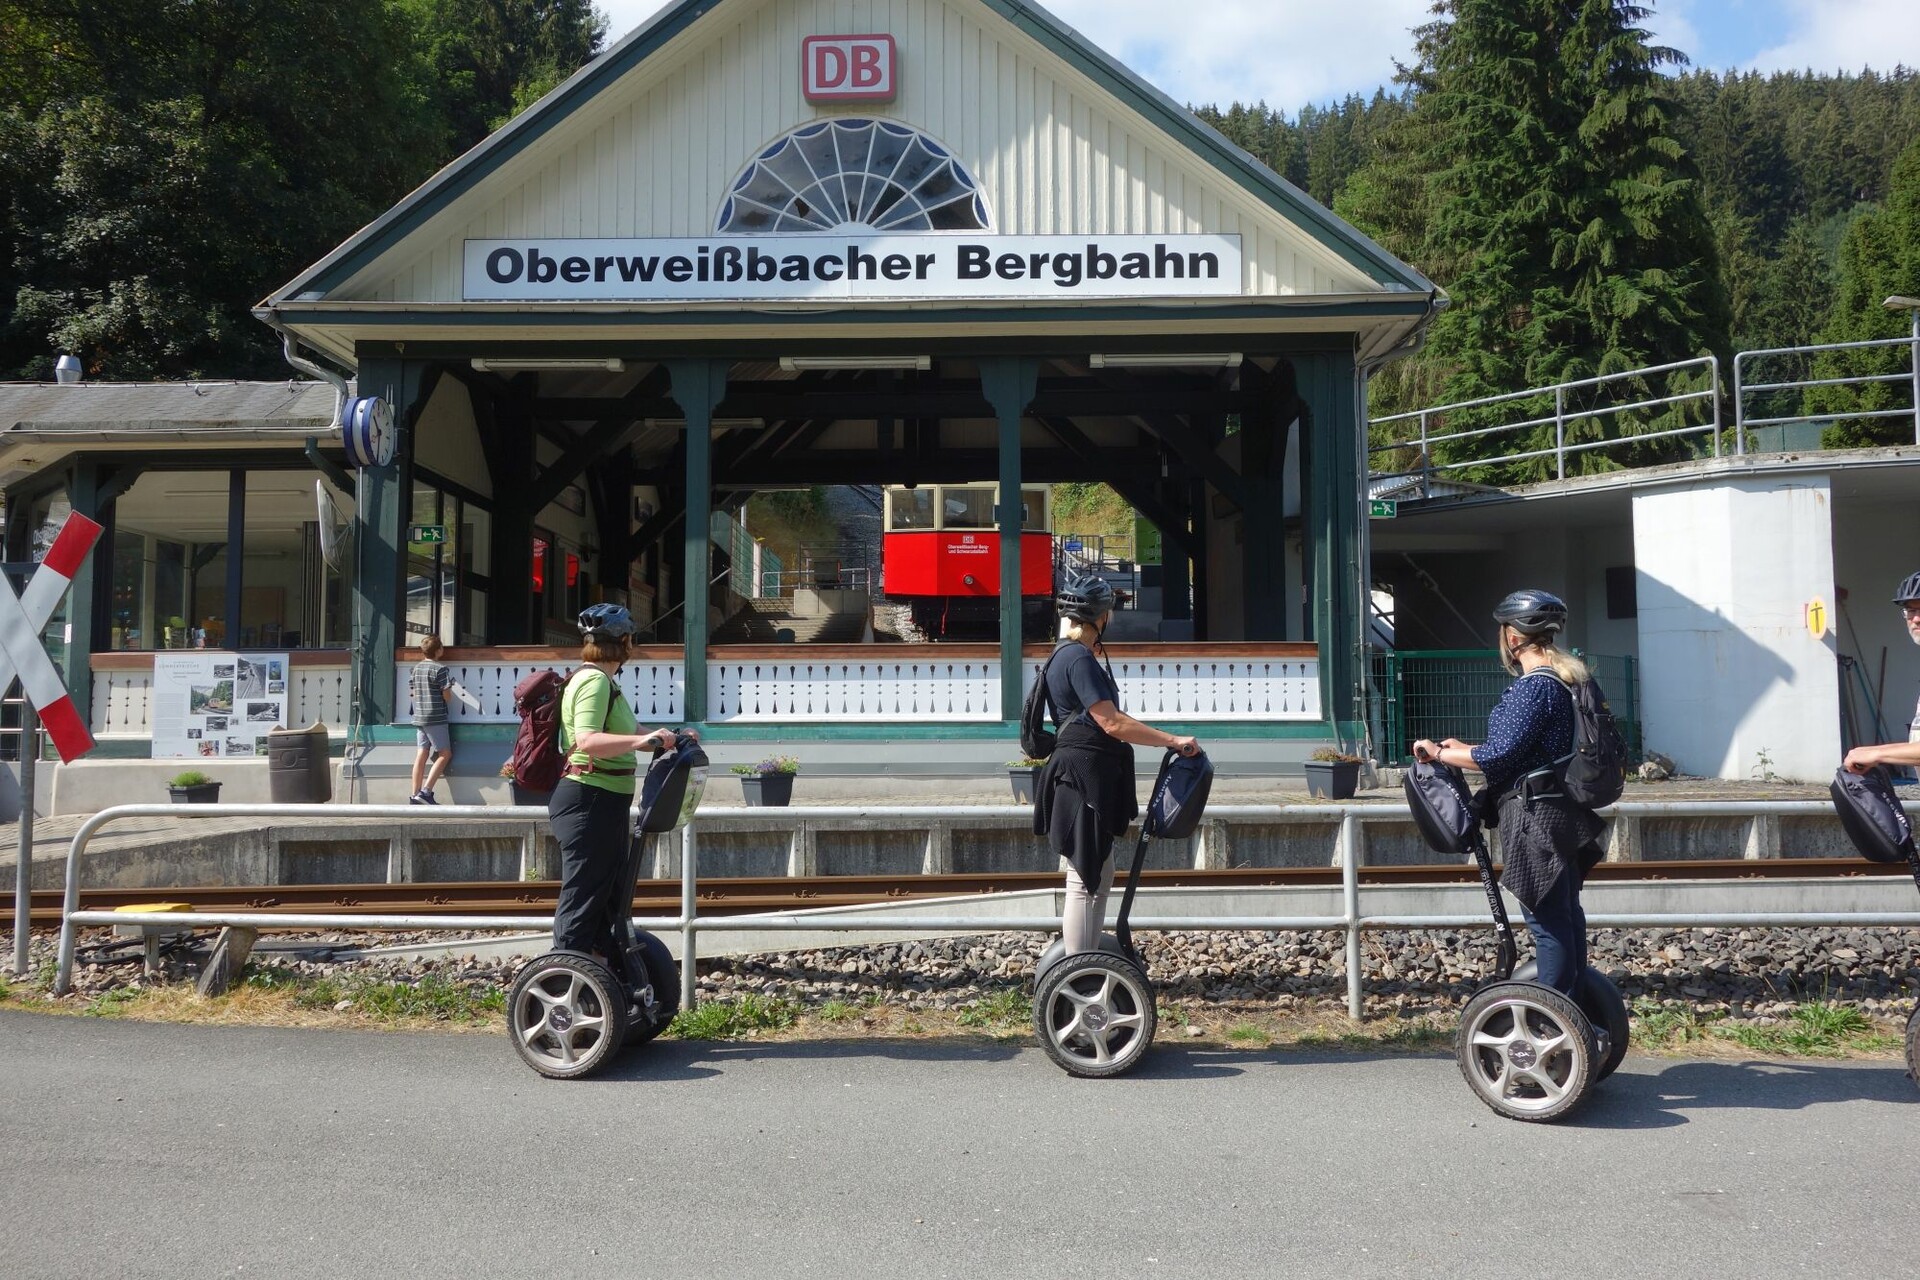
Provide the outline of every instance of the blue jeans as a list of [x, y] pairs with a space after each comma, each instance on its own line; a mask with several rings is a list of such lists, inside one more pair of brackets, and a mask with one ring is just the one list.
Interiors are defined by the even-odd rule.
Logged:
[[1533, 909], [1522, 908], [1535, 945], [1538, 981], [1572, 997], [1587, 962], [1585, 915], [1580, 902], [1580, 877], [1577, 868], [1568, 867]]

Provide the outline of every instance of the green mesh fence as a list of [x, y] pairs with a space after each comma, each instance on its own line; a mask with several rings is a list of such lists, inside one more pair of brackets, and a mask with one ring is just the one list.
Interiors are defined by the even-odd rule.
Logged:
[[[1488, 714], [1512, 681], [1493, 650], [1381, 651], [1373, 655], [1373, 725], [1380, 757], [1388, 765], [1410, 763], [1412, 742], [1424, 738], [1438, 741], [1451, 736], [1475, 742], [1483, 737]], [[1583, 655], [1602, 686], [1631, 751], [1637, 757], [1642, 750], [1635, 659], [1630, 656]]]

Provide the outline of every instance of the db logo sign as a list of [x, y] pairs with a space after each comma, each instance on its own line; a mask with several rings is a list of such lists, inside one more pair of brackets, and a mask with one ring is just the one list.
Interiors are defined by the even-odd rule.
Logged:
[[975, 535], [968, 534], [963, 536], [962, 541], [964, 545], [973, 545], [975, 542]]
[[810, 102], [891, 101], [897, 92], [897, 49], [891, 35], [860, 35], [856, 36], [813, 36], [802, 41], [804, 97]]

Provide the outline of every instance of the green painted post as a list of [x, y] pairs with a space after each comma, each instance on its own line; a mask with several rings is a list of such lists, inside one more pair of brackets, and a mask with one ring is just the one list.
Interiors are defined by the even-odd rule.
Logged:
[[[111, 562], [103, 563], [104, 538], [80, 564], [73, 577], [66, 601], [67, 637], [63, 670], [66, 687], [82, 715], [91, 715], [91, 655], [96, 611], [97, 583], [103, 574], [110, 576]], [[98, 465], [83, 459], [75, 463], [68, 491], [70, 511], [98, 521], [100, 514]]]
[[1295, 357], [1299, 392], [1310, 408], [1307, 525], [1313, 537], [1314, 631], [1320, 649], [1323, 713], [1343, 738], [1356, 738], [1363, 710], [1358, 703], [1358, 665], [1363, 650], [1366, 621], [1360, 583], [1364, 575], [1362, 530], [1367, 510], [1367, 494], [1362, 475], [1357, 384], [1351, 353], [1339, 352]]
[[355, 716], [361, 729], [393, 723], [395, 713], [395, 676], [399, 621], [403, 607], [403, 552], [405, 489], [415, 437], [414, 422], [438, 378], [438, 371], [422, 362], [383, 358], [362, 358], [357, 366], [359, 394], [383, 398], [392, 406], [396, 443], [394, 460], [388, 466], [363, 469], [359, 474], [359, 508], [355, 519], [357, 572], [354, 579], [353, 609], [360, 650], [353, 677]]
[[1022, 419], [1036, 392], [1039, 366], [1038, 360], [1012, 357], [991, 357], [979, 362], [983, 391], [998, 420], [998, 445], [1000, 505], [997, 513], [1000, 545], [1000, 632], [1003, 720], [1018, 720], [1023, 702], [1021, 576], [1022, 552]]
[[668, 361], [670, 396], [684, 411], [686, 435], [686, 483], [683, 588], [685, 686], [684, 721], [702, 723], [707, 717], [707, 659], [711, 574], [711, 502], [712, 424], [714, 409], [724, 397], [731, 362], [715, 360]]

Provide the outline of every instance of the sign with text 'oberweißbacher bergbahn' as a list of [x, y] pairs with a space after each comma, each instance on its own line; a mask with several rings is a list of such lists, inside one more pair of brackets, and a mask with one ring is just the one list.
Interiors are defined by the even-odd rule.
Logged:
[[662, 239], [551, 239], [467, 240], [464, 245], [464, 299], [471, 301], [636, 301], [640, 302], [979, 299], [1025, 300], [1239, 295], [1244, 290], [1238, 235], [1160, 235], [1089, 236], [920, 233], [908, 235], [830, 234]]

